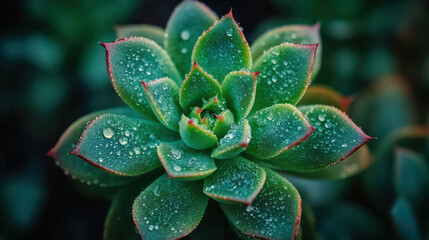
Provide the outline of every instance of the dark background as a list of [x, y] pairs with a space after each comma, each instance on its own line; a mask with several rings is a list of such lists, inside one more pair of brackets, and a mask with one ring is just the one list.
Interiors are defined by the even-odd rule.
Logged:
[[[101, 239], [104, 220], [110, 201], [89, 196], [69, 178], [45, 155], [69, 124], [82, 115], [95, 110], [123, 104], [110, 85], [105, 65], [104, 50], [97, 42], [115, 41], [114, 24], [147, 23], [164, 27], [172, 10], [181, 1], [153, 0], [106, 0], [102, 1], [74, 0], [22, 0], [2, 2], [1, 10], [0, 69], [1, 74], [0, 93], [0, 239]], [[404, 105], [399, 111], [396, 106], [391, 106], [389, 114], [402, 120], [383, 130], [365, 129], [366, 122], [358, 122], [366, 132], [381, 137], [397, 127], [413, 124], [427, 124], [427, 115], [429, 80], [429, 1], [397, 0], [319, 0], [297, 1], [293, 0], [249, 1], [212, 1], [203, 1], [220, 16], [227, 13], [232, 6], [235, 19], [240, 23], [249, 42], [269, 28], [285, 24], [314, 24], [320, 20], [322, 24], [323, 58], [321, 71], [313, 82], [326, 84], [343, 94], [357, 96], [384, 79], [396, 79], [387, 83], [387, 87], [397, 81], [406, 98]], [[353, 193], [346, 192], [341, 199], [365, 205], [367, 200], [361, 196], [362, 188]], [[330, 198], [325, 198], [316, 204], [329, 204]]]

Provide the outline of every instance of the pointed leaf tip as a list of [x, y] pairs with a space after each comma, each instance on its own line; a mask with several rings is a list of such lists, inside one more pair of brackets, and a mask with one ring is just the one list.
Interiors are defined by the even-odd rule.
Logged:
[[132, 37], [117, 40], [111, 43], [104, 43], [106, 51], [106, 59], [108, 71], [113, 87], [124, 102], [134, 109], [155, 119], [150, 106], [144, 94], [142, 94], [141, 81], [148, 83], [154, 80], [166, 77], [171, 79], [180, 85], [182, 80], [176, 68], [167, 53], [156, 43], [149, 39], [141, 37]]
[[301, 144], [267, 161], [276, 169], [297, 172], [311, 172], [320, 170], [336, 164], [340, 162], [358, 149], [372, 138], [367, 135], [357, 126], [352, 122], [348, 116], [336, 108], [324, 105], [310, 105], [297, 108], [306, 115], [311, 125], [315, 127], [313, 134], [305, 141]]
[[252, 138], [246, 151], [246, 153], [250, 154], [260, 159], [267, 159], [272, 158], [296, 146], [304, 141], [313, 133], [314, 129], [299, 110], [289, 104], [278, 104], [265, 108], [258, 111], [249, 118], [249, 123], [252, 129]]
[[65, 130], [56, 144], [47, 154], [55, 160], [56, 164], [73, 178], [88, 184], [104, 187], [112, 187], [124, 185], [136, 179], [132, 177], [123, 177], [112, 174], [93, 165], [70, 153], [75, 149], [78, 142], [87, 125], [87, 123], [92, 121], [102, 114], [111, 113], [133, 117], [141, 117], [141, 115], [129, 108], [113, 108], [111, 109], [105, 109], [85, 115], [74, 122]]
[[182, 76], [189, 72], [192, 66], [191, 57], [194, 46], [197, 40], [201, 35], [205, 31], [218, 19], [217, 15], [209, 8], [204, 4], [198, 1], [182, 1], [175, 9], [168, 20], [166, 29], [165, 48], [181, 73]]
[[[255, 40], [251, 47], [252, 56], [254, 61], [255, 62], [264, 55], [264, 52], [266, 52], [273, 47], [277, 46], [283, 43], [308, 44], [312, 44], [321, 43], [320, 33], [319, 29], [320, 25], [316, 24], [314, 25], [288, 25], [276, 28], [269, 31], [265, 33]], [[317, 49], [316, 59], [314, 64], [314, 68], [312, 78], [316, 76], [320, 68], [321, 62], [321, 56], [322, 50], [320, 45]]]
[[263, 239], [295, 239], [299, 226], [302, 206], [301, 202], [301, 198], [297, 190], [284, 178], [272, 170], [261, 166], [264, 170], [266, 174], [266, 180], [260, 192], [253, 201], [251, 206], [247, 206], [242, 204], [220, 204], [223, 211], [233, 226], [243, 233], [250, 236]]
[[[201, 67], [207, 72], [212, 75], [221, 83], [227, 74], [233, 71], [238, 71], [241, 69], [250, 69], [252, 64], [250, 49], [242, 31], [232, 16], [232, 11], [208, 29], [197, 41], [193, 50], [192, 59], [196, 59]], [[216, 45], [216, 49], [212, 47]]]
[[168, 130], [160, 124], [151, 121], [114, 114], [104, 114], [92, 121], [85, 129], [76, 147], [71, 154], [75, 155], [80, 157], [89, 163], [117, 175], [130, 176], [137, 176], [161, 166], [156, 151], [155, 147], [164, 141], [168, 141], [177, 140], [178, 137], [176, 133]]
[[302, 97], [311, 81], [312, 71], [317, 48], [317, 44], [304, 45], [291, 43], [283, 43], [271, 48], [255, 62], [252, 70], [261, 72], [257, 79], [257, 85], [254, 110], [258, 110], [262, 108], [270, 106], [274, 104], [283, 103], [296, 104]]

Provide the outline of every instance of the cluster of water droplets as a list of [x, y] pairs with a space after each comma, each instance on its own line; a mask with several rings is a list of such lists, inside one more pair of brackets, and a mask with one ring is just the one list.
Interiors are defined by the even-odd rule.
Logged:
[[182, 144], [178, 145], [172, 144], [167, 148], [163, 149], [163, 160], [167, 166], [174, 174], [179, 175], [186, 175], [190, 173], [212, 171], [216, 168], [213, 160], [206, 154], [199, 151], [190, 149]]
[[273, 239], [291, 239], [295, 231], [296, 225], [298, 208], [300, 203], [293, 190], [285, 180], [279, 176], [268, 175], [268, 174], [264, 186], [261, 191], [250, 206], [241, 205], [237, 208], [225, 207], [227, 211], [235, 212], [235, 214], [228, 215], [230, 220], [238, 229], [251, 229], [253, 233], [258, 233], [257, 236]]
[[[202, 192], [196, 192], [197, 188], [193, 187], [192, 189], [184, 183], [179, 181], [160, 178], [150, 186], [136, 199], [135, 204], [140, 205], [133, 210], [139, 216], [137, 224], [140, 232], [147, 238], [164, 235], [164, 237], [173, 236], [177, 236], [190, 231], [194, 227], [189, 224], [189, 222], [197, 221], [194, 216], [188, 216], [194, 208], [201, 209], [205, 209], [200, 205], [205, 205], [204, 201], [201, 201]], [[155, 232], [160, 231], [160, 233]]]
[[115, 80], [116, 87], [119, 88], [119, 91], [133, 92], [135, 94], [128, 94], [126, 97], [130, 99], [137, 107], [147, 107], [147, 102], [143, 92], [143, 88], [141, 84], [141, 80], [146, 82], [166, 76], [164, 72], [171, 70], [168, 69], [174, 66], [167, 63], [165, 58], [156, 48], [154, 49], [146, 43], [140, 44], [134, 42], [122, 43], [116, 46], [117, 49], [112, 53], [120, 50], [121, 54], [113, 54], [112, 67], [111, 71]]
[[356, 145], [358, 138], [359, 134], [348, 129], [347, 123], [331, 110], [327, 108], [318, 108], [316, 113], [315, 108], [309, 108], [305, 113], [308, 117], [310, 124], [315, 127], [315, 131], [313, 133], [312, 138], [319, 140], [312, 142], [313, 148], [319, 152], [326, 154], [334, 153], [338, 154], [342, 154], [346, 152]]
[[213, 196], [220, 196], [228, 198], [231, 198], [243, 201], [247, 200], [251, 196], [252, 196], [259, 187], [263, 183], [261, 170], [258, 166], [253, 163], [243, 161], [225, 160], [229, 163], [223, 163], [221, 167], [214, 173], [215, 177], [211, 178], [210, 180], [205, 182], [204, 188], [204, 192], [205, 192]]
[[291, 108], [287, 109], [277, 110], [273, 107], [270, 109], [259, 111], [250, 119], [251, 126], [256, 126], [252, 129], [254, 137], [251, 143], [253, 147], [262, 151], [278, 151], [296, 142], [304, 136], [308, 129], [304, 127], [303, 121], [299, 114]]
[[309, 75], [309, 72], [311, 61], [308, 61], [305, 57], [300, 54], [291, 54], [289, 50], [280, 48], [282, 47], [276, 47], [266, 53], [262, 59], [256, 64], [255, 68], [261, 72], [258, 76], [258, 90], [262, 92], [264, 96], [267, 100], [276, 104], [280, 102], [296, 102], [296, 98], [302, 95], [302, 93], [306, 87]]
[[86, 145], [84, 141], [81, 150], [86, 157], [101, 165], [105, 168], [118, 170], [127, 168], [127, 164], [131, 162], [141, 162], [141, 159], [151, 159], [156, 158], [156, 148], [161, 142], [157, 135], [142, 121], [137, 119], [132, 119], [119, 115], [108, 114], [101, 117], [94, 124], [93, 128], [86, 134], [95, 134], [94, 138], [100, 140], [94, 141], [89, 145]]
[[[159, 109], [163, 116], [167, 121], [173, 119], [177, 117], [177, 109], [178, 103], [176, 102], [177, 96], [177, 94], [174, 89], [170, 86], [168, 82], [158, 82], [154, 84], [150, 84], [151, 92], [153, 95], [154, 100], [156, 101], [156, 105]], [[176, 119], [172, 121], [177, 121], [180, 119]]]

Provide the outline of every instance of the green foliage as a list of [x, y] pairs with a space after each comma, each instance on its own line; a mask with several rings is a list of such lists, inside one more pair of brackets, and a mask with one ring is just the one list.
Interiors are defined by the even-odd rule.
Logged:
[[[301, 213], [301, 196], [291, 183], [269, 167], [282, 171], [297, 172], [303, 176], [314, 178], [343, 178], [358, 173], [370, 165], [369, 149], [358, 150], [349, 161], [345, 161], [331, 169], [324, 169], [341, 161], [370, 139], [342, 111], [330, 106], [317, 104], [330, 104], [346, 110], [342, 96], [325, 88], [304, 95], [311, 80], [313, 68], [320, 65], [320, 38], [317, 25], [313, 27], [295, 26], [280, 28], [263, 35], [252, 47], [255, 52], [253, 56], [242, 31], [230, 12], [218, 21], [216, 16], [208, 7], [196, 1], [183, 1], [169, 18], [165, 34], [161, 28], [148, 25], [121, 26], [117, 28], [119, 37], [130, 37], [102, 44], [106, 48], [107, 66], [112, 83], [119, 96], [134, 110], [115, 109], [93, 113], [78, 120], [66, 131], [50, 154], [67, 171], [82, 181], [104, 186], [124, 186], [115, 197], [105, 223], [104, 239], [123, 237], [136, 238], [135, 227], [142, 239], [178, 239], [190, 234], [197, 226], [203, 217], [209, 197], [221, 203], [222, 209], [236, 234], [245, 239], [259, 238], [270, 239], [295, 239], [298, 235]], [[146, 188], [140, 179], [147, 179], [148, 175], [136, 177], [162, 166], [165, 173]], [[303, 104], [298, 109], [294, 106], [304, 96]]]
[[239, 156], [228, 160], [218, 161], [218, 171], [204, 180], [204, 188], [203, 192], [210, 197], [221, 202], [228, 203], [238, 202], [248, 204], [246, 205], [251, 205], [254, 199], [260, 191], [265, 182], [266, 174], [264, 170], [256, 164], [249, 161]]

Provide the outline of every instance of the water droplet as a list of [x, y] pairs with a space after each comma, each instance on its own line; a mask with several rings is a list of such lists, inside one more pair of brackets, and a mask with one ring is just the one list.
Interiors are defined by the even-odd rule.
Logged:
[[181, 151], [176, 149], [171, 149], [171, 152], [174, 158], [179, 159], [181, 156]]
[[297, 34], [296, 33], [292, 33], [291, 36], [292, 39], [296, 39], [297, 38]]
[[138, 69], [141, 73], [144, 69], [144, 66], [143, 65], [139, 65]]
[[186, 54], [188, 52], [187, 48], [182, 48], [181, 51], [182, 54]]
[[189, 31], [185, 30], [183, 30], [180, 35], [183, 40], [188, 40], [190, 38], [190, 34]]
[[122, 145], [126, 145], [128, 143], [128, 139], [124, 137], [123, 137], [119, 139], [120, 144]]
[[182, 169], [180, 166], [176, 165], [174, 165], [173, 169], [176, 171], [181, 171]]
[[148, 229], [151, 231], [155, 228], [154, 227], [153, 225], [149, 225]]
[[114, 136], [114, 131], [110, 128], [105, 128], [104, 130], [103, 128], [103, 133], [104, 137], [108, 139], [112, 138], [113, 134]]
[[227, 30], [226, 34], [228, 37], [232, 37], [233, 31], [231, 28]]
[[341, 145], [341, 146], [345, 148], [345, 147], [349, 146], [345, 143]]

